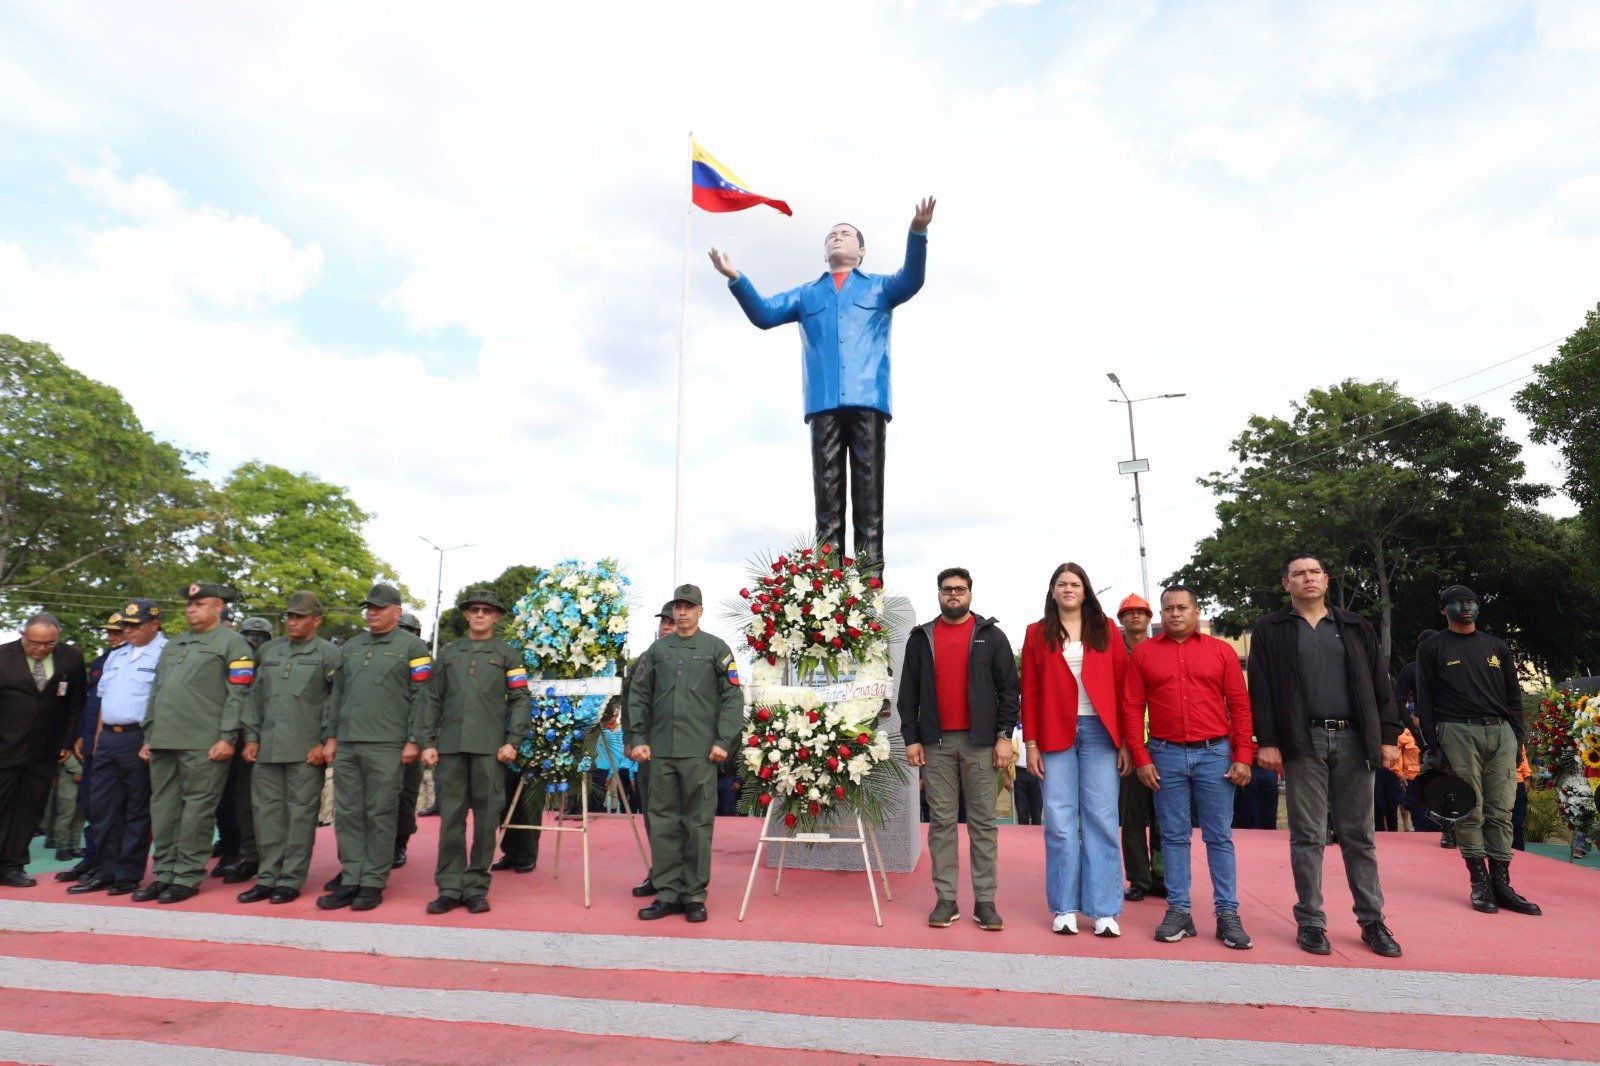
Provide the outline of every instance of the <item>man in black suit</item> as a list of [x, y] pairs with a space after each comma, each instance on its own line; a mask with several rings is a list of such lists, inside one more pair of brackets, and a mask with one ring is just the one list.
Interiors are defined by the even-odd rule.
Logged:
[[59, 642], [62, 627], [56, 617], [41, 613], [27, 619], [20, 640], [0, 646], [0, 886], [24, 888], [37, 884], [25, 871], [32, 834], [44, 809], [56, 768], [69, 752], [68, 732], [78, 721], [86, 696], [86, 673], [82, 650]]

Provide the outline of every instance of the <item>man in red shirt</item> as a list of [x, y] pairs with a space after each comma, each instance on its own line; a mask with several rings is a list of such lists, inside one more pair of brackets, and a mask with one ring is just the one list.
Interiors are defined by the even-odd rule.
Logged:
[[929, 815], [928, 842], [937, 901], [928, 921], [931, 926], [947, 927], [960, 917], [957, 901], [958, 857], [958, 813], [964, 793], [974, 894], [974, 918], [981, 929], [999, 931], [1004, 925], [994, 906], [997, 877], [995, 807], [998, 785], [994, 770], [1009, 766], [1013, 753], [1010, 739], [1019, 717], [1020, 691], [1016, 662], [1010, 643], [993, 619], [971, 613], [972, 580], [965, 568], [950, 568], [937, 576], [941, 616], [914, 629], [908, 638], [901, 673], [898, 705], [908, 764], [921, 768]]
[[[1190, 911], [1192, 815], [1197, 813], [1213, 888], [1217, 938], [1230, 948], [1247, 949], [1253, 946], [1239, 919], [1235, 856], [1231, 835], [1234, 786], [1249, 783], [1253, 753], [1251, 708], [1237, 654], [1227, 643], [1198, 632], [1199, 612], [1194, 592], [1185, 586], [1171, 586], [1160, 597], [1163, 633], [1134, 647], [1125, 678], [1122, 729], [1139, 778], [1155, 795], [1155, 811], [1161, 830], [1169, 908], [1154, 937], [1170, 942], [1197, 935]], [[1144, 715], [1148, 705], [1149, 739], [1144, 740]]]

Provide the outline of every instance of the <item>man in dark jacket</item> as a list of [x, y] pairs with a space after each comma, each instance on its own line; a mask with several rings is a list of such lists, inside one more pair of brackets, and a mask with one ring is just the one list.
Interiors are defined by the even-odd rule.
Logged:
[[971, 613], [972, 581], [967, 569], [944, 569], [937, 578], [942, 616], [914, 629], [907, 640], [898, 700], [908, 764], [921, 768], [929, 816], [928, 839], [937, 903], [929, 918], [930, 926], [947, 927], [960, 916], [956, 900], [959, 868], [957, 819], [964, 792], [975, 903], [973, 916], [983, 930], [1000, 930], [1004, 925], [994, 906], [997, 877], [995, 814], [997, 781], [993, 771], [1008, 766], [1012, 757], [1011, 737], [1019, 716], [1020, 690], [1015, 657], [1008, 640], [994, 620]]
[[1400, 724], [1375, 629], [1357, 614], [1326, 604], [1327, 574], [1316, 557], [1303, 553], [1291, 556], [1282, 567], [1281, 582], [1292, 603], [1259, 619], [1254, 629], [1249, 660], [1248, 679], [1261, 767], [1285, 773], [1292, 868], [1298, 900], [1294, 908], [1300, 948], [1314, 954], [1330, 954], [1321, 888], [1327, 812], [1331, 811], [1363, 940], [1379, 955], [1398, 958], [1402, 951], [1385, 925], [1374, 841], [1374, 768], [1398, 766]]
[[34, 887], [36, 881], [25, 873], [33, 830], [42, 815], [56, 768], [70, 750], [69, 731], [77, 722], [86, 697], [86, 677], [83, 654], [77, 647], [59, 643], [61, 624], [49, 614], [37, 614], [25, 621], [19, 640], [0, 646], [0, 885], [18, 888]]

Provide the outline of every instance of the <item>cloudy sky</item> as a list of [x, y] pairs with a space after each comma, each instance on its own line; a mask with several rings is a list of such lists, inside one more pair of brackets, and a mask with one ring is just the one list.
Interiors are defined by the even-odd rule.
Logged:
[[[897, 269], [915, 200], [937, 195], [926, 288], [896, 315], [887, 510], [889, 582], [927, 616], [940, 566], [972, 568], [978, 610], [998, 615], [1019, 641], [1057, 561], [1077, 559], [1113, 602], [1139, 586], [1125, 412], [1105, 374], [1116, 371], [1132, 395], [1188, 394], [1136, 405], [1152, 584], [1177, 567], [1213, 525], [1212, 501], [1194, 478], [1224, 466], [1244, 421], [1346, 376], [1391, 379], [1415, 397], [1481, 404], [1526, 438], [1509, 396], [1600, 299], [1600, 7], [1583, 3], [1013, 3], [965, 0], [726, 5], [463, 3], [127, 4], [11, 1], [0, 7], [0, 331], [48, 342], [79, 370], [120, 388], [155, 434], [208, 454], [214, 476], [256, 458], [344, 484], [371, 511], [370, 541], [431, 608], [437, 545], [474, 544], [447, 556], [445, 590], [513, 564], [616, 555], [630, 570], [643, 617], [671, 591], [676, 381], [684, 271], [688, 132], [760, 191], [795, 208], [689, 218], [684, 574], [719, 602], [737, 591], [747, 559], [808, 530], [812, 507], [795, 329], [750, 327], [704, 256], [716, 244], [767, 293], [817, 277], [825, 229], [847, 218], [868, 236], [867, 270]], [[1532, 479], [1559, 481], [1553, 452], [1527, 452]]]

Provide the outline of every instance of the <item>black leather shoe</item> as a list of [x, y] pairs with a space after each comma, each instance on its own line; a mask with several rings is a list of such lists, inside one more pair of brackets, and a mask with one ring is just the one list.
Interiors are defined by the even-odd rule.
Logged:
[[171, 887], [167, 883], [159, 881], [153, 881], [131, 893], [132, 902], [149, 902], [158, 899], [162, 892]]
[[360, 888], [351, 902], [351, 909], [355, 911], [369, 911], [377, 908], [383, 902], [383, 893], [381, 889], [375, 888]]
[[333, 893], [343, 888], [342, 873], [336, 875], [324, 884], [323, 888], [325, 892]]
[[649, 921], [657, 920], [672, 915], [685, 914], [685, 906], [676, 902], [668, 902], [658, 899], [637, 912], [639, 919]]
[[1143, 887], [1135, 885], [1130, 885], [1124, 892], [1124, 899], [1127, 901], [1139, 901], [1145, 899], [1148, 894], [1148, 890]]
[[1493, 897], [1500, 908], [1517, 913], [1536, 916], [1542, 914], [1542, 909], [1516, 892], [1509, 882], [1509, 861], [1489, 859], [1488, 864]]
[[301, 890], [285, 886], [280, 886], [273, 889], [268, 903], [276, 905], [290, 903], [299, 898]]
[[9, 870], [0, 875], [0, 886], [16, 888], [28, 888], [36, 886], [37, 880], [20, 870]]
[[56, 872], [53, 878], [59, 882], [83, 881], [96, 873], [87, 861], [82, 861], [70, 869]]
[[130, 894], [134, 892], [140, 887], [140, 883], [135, 880], [123, 880], [114, 882], [107, 891], [108, 896], [117, 896]]
[[515, 873], [520, 874], [525, 874], [533, 872], [536, 868], [536, 860], [517, 861], [512, 867]]
[[217, 863], [210, 872], [209, 876], [217, 878], [225, 878], [239, 862], [238, 857], [226, 857]]
[[433, 915], [444, 914], [464, 905], [464, 901], [459, 898], [440, 895], [425, 906], [426, 913]]
[[1317, 955], [1331, 955], [1331, 946], [1323, 928], [1309, 925], [1299, 927], [1296, 939], [1300, 948], [1309, 953]]
[[515, 864], [509, 855], [502, 854], [490, 867], [490, 871], [503, 871], [512, 869]]
[[391, 867], [397, 869], [405, 866], [408, 860], [407, 848], [401, 847], [394, 850]]
[[691, 923], [702, 923], [708, 920], [707, 908], [703, 902], [691, 902], [684, 905], [685, 920]]
[[1402, 954], [1401, 948], [1383, 922], [1378, 921], [1362, 924], [1362, 940], [1378, 955], [1390, 958], [1399, 958]]
[[320, 909], [329, 910], [339, 909], [350, 906], [356, 897], [359, 889], [352, 886], [341, 886], [335, 888], [328, 894], [318, 898], [315, 905]]
[[97, 874], [87, 880], [74, 884], [67, 888], [68, 894], [84, 894], [106, 890], [112, 887], [115, 882], [111, 877]]
[[465, 903], [466, 908], [470, 914], [480, 914], [488, 912], [492, 909], [488, 899], [484, 896], [476, 896], [467, 899]]
[[243, 883], [256, 877], [259, 871], [259, 863], [248, 861], [239, 861], [224, 875], [223, 880], [225, 884], [232, 884]]
[[270, 887], [258, 884], [238, 894], [236, 898], [238, 902], [246, 904], [260, 902], [270, 899], [274, 890]]
[[62, 849], [55, 852], [55, 859], [58, 861], [64, 861], [74, 859], [81, 859], [83, 855], [83, 851], [76, 849]]
[[198, 894], [198, 888], [192, 886], [170, 885], [161, 892], [157, 899], [158, 904], [173, 904], [183, 902]]
[[439, 816], [440, 812], [437, 803], [421, 809], [416, 812], [417, 817], [422, 817]]
[[632, 895], [637, 898], [642, 898], [652, 896], [656, 894], [657, 890], [651, 878], [647, 877], [644, 881], [632, 888]]

